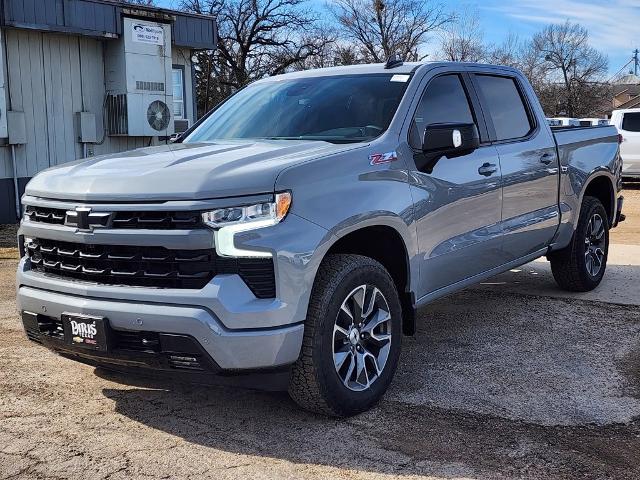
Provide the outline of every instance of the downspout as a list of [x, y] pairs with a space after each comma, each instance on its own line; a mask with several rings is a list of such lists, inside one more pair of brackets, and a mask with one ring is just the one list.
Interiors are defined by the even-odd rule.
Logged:
[[[11, 100], [11, 93], [8, 72], [8, 58], [6, 48], [6, 41], [5, 32], [4, 29], [0, 31], [0, 57], [3, 63], [2, 68], [5, 78], [5, 111], [1, 113], [5, 115], [12, 109]], [[22, 214], [19, 190], [18, 173], [16, 153], [16, 145], [11, 143], [11, 154], [13, 175], [14, 193], [16, 220], [20, 221]]]
[[[196, 70], [195, 65], [193, 59], [195, 54], [193, 49], [191, 50], [189, 59], [191, 74], [191, 85], [192, 107], [192, 125], [196, 123], [198, 119], [198, 113], [197, 108], [198, 102], [197, 95], [196, 74]], [[185, 100], [185, 106], [186, 104], [186, 98]]]
[[11, 146], [11, 151], [13, 171], [13, 175], [14, 191], [15, 199], [16, 219], [19, 221], [22, 215], [18, 184], [17, 167], [17, 163], [15, 150], [16, 146], [13, 143]]

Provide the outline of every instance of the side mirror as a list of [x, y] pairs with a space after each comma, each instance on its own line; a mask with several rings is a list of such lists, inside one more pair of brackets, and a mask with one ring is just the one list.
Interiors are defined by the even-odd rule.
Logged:
[[430, 173], [435, 165], [441, 157], [451, 158], [468, 154], [472, 152], [478, 148], [480, 144], [479, 132], [475, 124], [461, 123], [448, 123], [444, 124], [432, 124], [427, 126], [424, 133], [421, 158], [417, 162], [418, 169]]

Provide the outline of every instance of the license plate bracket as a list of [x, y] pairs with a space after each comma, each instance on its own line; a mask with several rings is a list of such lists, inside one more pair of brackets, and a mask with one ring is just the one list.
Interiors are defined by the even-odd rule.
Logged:
[[100, 351], [104, 352], [108, 351], [108, 320], [103, 317], [80, 314], [68, 313], [63, 313], [61, 317], [63, 325], [65, 343], [73, 347], [96, 351]]

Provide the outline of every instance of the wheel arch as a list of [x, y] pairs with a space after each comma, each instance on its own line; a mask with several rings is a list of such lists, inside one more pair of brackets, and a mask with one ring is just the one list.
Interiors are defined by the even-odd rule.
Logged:
[[383, 223], [365, 223], [348, 229], [335, 236], [335, 241], [330, 245], [323, 258], [332, 254], [356, 254], [366, 256], [380, 262], [390, 274], [398, 291], [403, 313], [402, 326], [404, 335], [414, 335], [416, 328], [416, 309], [415, 294], [412, 288], [411, 250], [408, 246], [406, 237], [396, 227]]
[[[603, 205], [607, 214], [610, 228], [615, 220], [616, 206], [616, 197], [615, 178], [609, 171], [599, 171], [590, 176], [587, 180], [581, 192], [576, 219], [579, 218], [583, 202], [585, 196], [591, 196], [597, 198]], [[577, 226], [577, 219], [574, 225], [574, 231]]]

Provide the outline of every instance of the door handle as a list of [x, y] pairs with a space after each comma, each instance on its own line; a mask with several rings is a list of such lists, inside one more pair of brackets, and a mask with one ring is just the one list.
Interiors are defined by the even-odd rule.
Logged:
[[486, 176], [490, 176], [498, 170], [497, 166], [495, 164], [485, 163], [483, 165], [478, 168], [478, 173], [481, 175]]
[[540, 162], [546, 165], [549, 165], [553, 160], [553, 156], [547, 152], [540, 157]]

